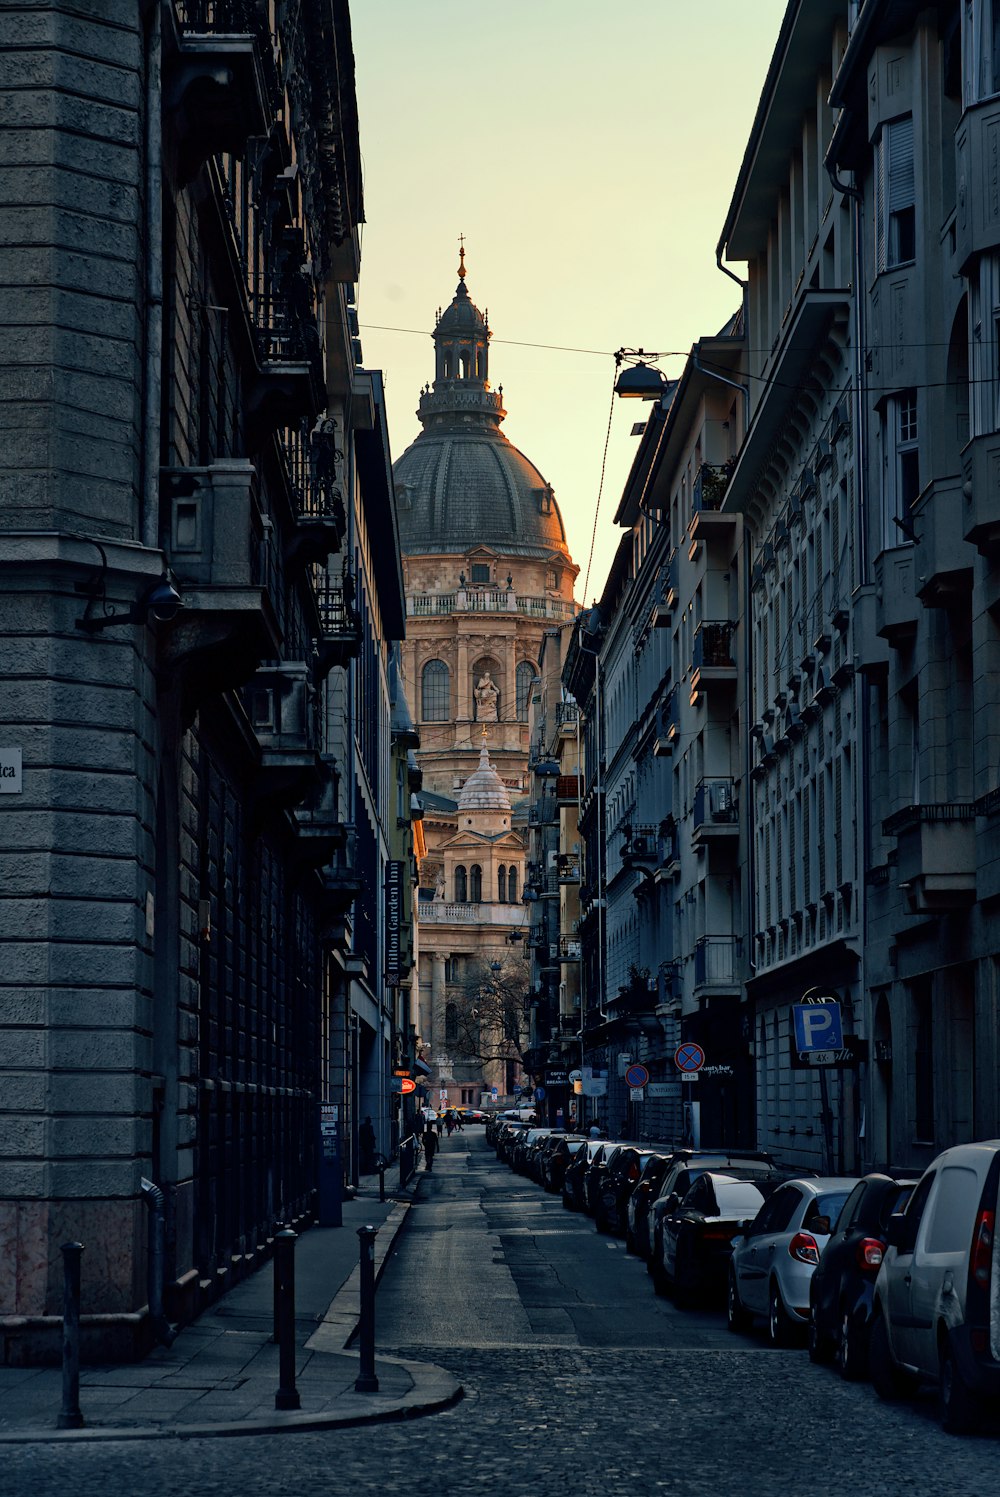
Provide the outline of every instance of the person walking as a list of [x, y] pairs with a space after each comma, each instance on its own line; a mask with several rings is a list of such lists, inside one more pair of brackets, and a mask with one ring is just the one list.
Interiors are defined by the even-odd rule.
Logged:
[[423, 1139], [425, 1159], [425, 1171], [431, 1171], [433, 1167], [433, 1160], [439, 1145], [437, 1132], [435, 1130], [435, 1123], [433, 1119], [429, 1119], [426, 1124]]
[[442, 1137], [444, 1125], [444, 1120], [440, 1110], [437, 1114], [436, 1121], [437, 1134], [439, 1139]]
[[445, 1117], [445, 1124], [449, 1138], [451, 1137], [455, 1127], [455, 1115], [452, 1110], [449, 1109]]

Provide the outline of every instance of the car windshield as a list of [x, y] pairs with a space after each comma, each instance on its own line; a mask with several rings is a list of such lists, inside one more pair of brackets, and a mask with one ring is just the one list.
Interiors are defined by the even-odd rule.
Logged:
[[739, 1180], [715, 1180], [715, 1195], [720, 1215], [742, 1217], [755, 1216], [762, 1204], [764, 1198], [762, 1192], [752, 1183]]

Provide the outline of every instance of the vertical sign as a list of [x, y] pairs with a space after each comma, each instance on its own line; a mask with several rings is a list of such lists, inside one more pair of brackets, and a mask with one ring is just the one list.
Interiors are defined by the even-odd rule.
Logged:
[[385, 869], [385, 947], [384, 976], [386, 984], [395, 986], [401, 982], [401, 945], [404, 860], [388, 860]]

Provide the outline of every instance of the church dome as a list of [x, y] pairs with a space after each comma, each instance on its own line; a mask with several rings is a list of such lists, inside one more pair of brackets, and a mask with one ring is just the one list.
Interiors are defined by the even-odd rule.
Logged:
[[484, 741], [481, 751], [479, 767], [466, 781], [460, 792], [458, 803], [458, 812], [482, 811], [510, 813], [511, 805], [509, 793], [500, 776], [490, 762], [487, 746]]
[[456, 293], [449, 307], [440, 313], [432, 336], [435, 344], [435, 381], [421, 393], [417, 415], [424, 429], [394, 465], [401, 549], [405, 554], [463, 554], [482, 544], [511, 557], [551, 558], [555, 552], [569, 559], [565, 527], [551, 487], [534, 465], [499, 429], [505, 415], [501, 391], [492, 391], [487, 377], [490, 333], [488, 321], [471, 300], [466, 285], [463, 246]]

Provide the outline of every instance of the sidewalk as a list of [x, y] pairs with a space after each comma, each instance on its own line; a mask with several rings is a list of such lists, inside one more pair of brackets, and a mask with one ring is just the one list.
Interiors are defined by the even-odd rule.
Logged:
[[39, 1441], [83, 1441], [231, 1435], [347, 1426], [370, 1421], [405, 1418], [447, 1407], [462, 1396], [461, 1386], [440, 1367], [376, 1355], [377, 1394], [358, 1394], [353, 1389], [360, 1365], [356, 1351], [347, 1349], [359, 1319], [359, 1226], [377, 1225], [375, 1272], [378, 1280], [420, 1182], [419, 1171], [404, 1190], [397, 1190], [379, 1203], [377, 1176], [369, 1176], [354, 1200], [344, 1202], [342, 1228], [310, 1228], [296, 1243], [296, 1382], [302, 1404], [299, 1412], [276, 1412], [273, 1399], [279, 1384], [279, 1351], [272, 1342], [273, 1276], [271, 1263], [237, 1286], [181, 1333], [170, 1348], [158, 1347], [140, 1364], [81, 1368], [80, 1405], [86, 1425], [80, 1430], [61, 1431], [55, 1428], [63, 1396], [61, 1368], [0, 1368], [0, 1444]]

